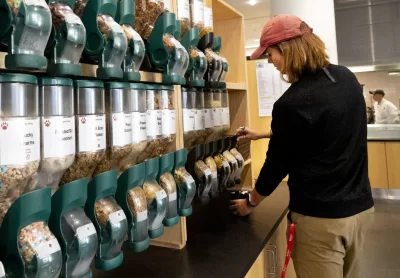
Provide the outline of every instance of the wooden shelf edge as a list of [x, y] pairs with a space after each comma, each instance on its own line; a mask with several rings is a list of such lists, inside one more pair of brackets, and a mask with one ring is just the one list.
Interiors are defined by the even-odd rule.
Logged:
[[150, 245], [160, 247], [177, 250], [181, 250], [187, 245], [185, 244], [178, 243], [172, 242], [162, 241], [155, 239], [150, 241]]
[[250, 157], [249, 159], [248, 159], [244, 162], [244, 166], [251, 164], [252, 160]]
[[237, 83], [233, 82], [227, 82], [226, 85], [228, 86], [226, 86], [228, 90], [247, 90], [247, 84], [244, 82]]

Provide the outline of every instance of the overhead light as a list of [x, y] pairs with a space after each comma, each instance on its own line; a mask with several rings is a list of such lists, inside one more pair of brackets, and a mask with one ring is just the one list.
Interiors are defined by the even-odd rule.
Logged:
[[400, 76], [400, 72], [398, 71], [392, 71], [387, 73], [389, 74], [387, 75], [392, 76]]
[[248, 3], [248, 4], [253, 6], [253, 5], [257, 4], [257, 1], [255, 0], [249, 0]]

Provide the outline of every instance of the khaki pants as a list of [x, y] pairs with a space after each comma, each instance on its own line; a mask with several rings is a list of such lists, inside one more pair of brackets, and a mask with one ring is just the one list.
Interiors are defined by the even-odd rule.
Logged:
[[298, 278], [361, 278], [361, 273], [360, 264], [362, 256], [362, 252], [365, 238], [368, 230], [372, 224], [374, 213], [374, 207], [368, 210], [348, 218], [334, 219], [318, 218], [305, 216], [291, 211], [291, 219], [296, 225], [294, 247], [292, 257], [297, 277]]

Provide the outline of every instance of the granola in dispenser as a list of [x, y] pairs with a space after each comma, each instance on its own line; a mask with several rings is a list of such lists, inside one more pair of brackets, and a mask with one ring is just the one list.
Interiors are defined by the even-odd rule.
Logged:
[[167, 195], [164, 189], [154, 180], [146, 180], [143, 185], [143, 189], [145, 193], [148, 207], [149, 215], [149, 230], [155, 230], [161, 227], [164, 219], [166, 215], [166, 209]]
[[123, 211], [119, 205], [118, 205], [113, 197], [109, 196], [99, 200], [95, 203], [95, 211], [97, 220], [102, 227], [106, 229], [107, 223], [108, 221], [113, 222], [118, 222], [123, 220], [126, 219], [125, 215]]
[[74, 13], [81, 18], [82, 18], [84, 10], [87, 4], [87, 0], [75, 0], [75, 6]]
[[139, 186], [137, 186], [132, 189], [128, 191], [128, 205], [134, 216], [138, 217], [139, 216], [145, 214], [145, 217], [147, 217], [147, 201], [146, 196], [144, 190]]

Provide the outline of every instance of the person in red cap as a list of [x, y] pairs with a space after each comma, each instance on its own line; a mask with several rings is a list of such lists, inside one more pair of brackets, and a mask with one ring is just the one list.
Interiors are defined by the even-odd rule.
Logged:
[[288, 217], [290, 222], [295, 224], [294, 248], [292, 256], [296, 272], [298, 278], [356, 278], [360, 277], [360, 263], [362, 249], [367, 231], [373, 222], [374, 206], [368, 175], [366, 107], [361, 86], [352, 72], [345, 67], [331, 64], [325, 49], [325, 45], [309, 26], [298, 17], [289, 15], [279, 15], [272, 18], [263, 28], [259, 48], [250, 56], [253, 60], [266, 53], [269, 61], [280, 71], [283, 79], [291, 84], [288, 90], [275, 102], [272, 113], [271, 132], [258, 131], [245, 127], [238, 129], [239, 138], [247, 138], [253, 140], [270, 137], [266, 160], [261, 170], [254, 189], [246, 200], [236, 200], [231, 203], [232, 212], [239, 215], [248, 215], [265, 197], [270, 195], [287, 175], [290, 194], [289, 212]]

